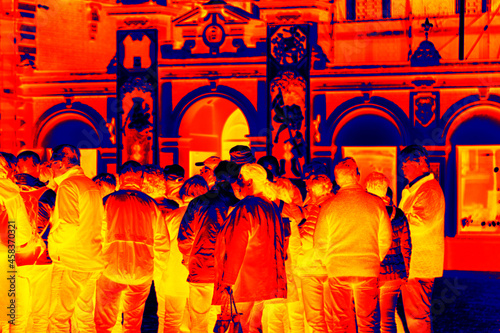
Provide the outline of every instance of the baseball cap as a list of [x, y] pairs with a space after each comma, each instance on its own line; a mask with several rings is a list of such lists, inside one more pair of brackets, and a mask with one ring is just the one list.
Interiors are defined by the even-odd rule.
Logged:
[[204, 161], [202, 162], [196, 162], [195, 165], [198, 166], [205, 166], [212, 170], [214, 170], [217, 166], [221, 161], [220, 157], [215, 156], [211, 156]]
[[242, 145], [237, 145], [230, 149], [230, 160], [236, 163], [237, 164], [241, 165], [249, 163], [253, 163], [257, 162], [251, 150], [248, 146]]

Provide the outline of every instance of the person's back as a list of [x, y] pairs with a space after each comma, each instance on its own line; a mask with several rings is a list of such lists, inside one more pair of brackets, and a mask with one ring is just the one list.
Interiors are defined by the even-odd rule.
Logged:
[[103, 274], [113, 281], [125, 284], [141, 284], [153, 276], [153, 260], [154, 230], [159, 228], [159, 224], [162, 220], [161, 213], [157, 207], [155, 201], [147, 195], [137, 190], [131, 189], [122, 189], [107, 196], [105, 204], [105, 219], [107, 223], [106, 237], [104, 241], [105, 247], [104, 258], [107, 264]]
[[53, 220], [53, 224], [49, 238], [49, 250], [52, 260], [72, 269], [80, 271], [95, 271], [103, 268], [103, 262], [101, 256], [102, 244], [101, 227], [103, 210], [100, 192], [94, 182], [86, 176], [80, 166], [74, 166], [62, 176], [56, 177], [55, 181], [59, 183]]
[[318, 225], [315, 235], [320, 236], [325, 230], [328, 241], [325, 261], [329, 276], [378, 276], [380, 263], [379, 242], [379, 233], [380, 221], [387, 220], [387, 215], [384, 203], [381, 199], [368, 193], [359, 185], [355, 184], [340, 189], [336, 196], [323, 204], [320, 219], [325, 219], [325, 223]]

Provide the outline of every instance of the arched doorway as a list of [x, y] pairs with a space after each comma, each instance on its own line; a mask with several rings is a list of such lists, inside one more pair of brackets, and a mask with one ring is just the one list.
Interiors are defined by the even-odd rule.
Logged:
[[181, 137], [179, 145], [179, 164], [185, 168], [186, 172], [190, 176], [198, 173], [199, 167], [195, 167], [195, 163], [203, 160], [210, 156], [218, 156], [224, 159], [229, 159], [229, 149], [237, 144], [249, 145], [249, 141], [246, 136], [250, 133], [248, 123], [242, 111], [231, 101], [222, 97], [214, 96], [204, 98], [191, 105], [184, 115], [179, 128], [179, 134]]
[[[81, 157], [81, 165], [88, 177], [93, 177], [97, 175], [98, 159], [97, 149], [102, 140], [99, 135], [99, 132], [91, 121], [77, 113], [72, 112], [68, 109], [66, 113], [62, 113], [50, 119], [42, 125], [37, 135], [36, 147], [43, 149], [47, 160], [50, 159], [51, 149], [61, 144], [70, 144], [80, 149]], [[44, 157], [42, 153], [41, 157]]]
[[398, 147], [403, 144], [400, 130], [394, 120], [388, 115], [381, 110], [369, 107], [362, 107], [352, 111], [339, 122], [335, 131], [332, 140], [333, 145], [337, 147], [334, 159], [334, 165], [341, 159], [345, 157], [352, 157], [356, 160], [361, 176], [361, 184], [363, 184], [366, 177], [372, 172], [376, 171], [384, 174], [389, 179], [391, 188], [394, 194], [393, 199], [397, 203], [398, 191], [402, 186], [398, 172], [397, 156], [398, 152]]

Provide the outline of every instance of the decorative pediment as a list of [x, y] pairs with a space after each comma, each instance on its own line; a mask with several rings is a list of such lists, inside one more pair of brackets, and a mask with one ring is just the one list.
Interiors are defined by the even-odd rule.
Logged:
[[173, 20], [173, 39], [161, 48], [162, 56], [165, 59], [236, 56], [236, 57], [265, 55], [266, 27], [265, 22], [261, 21], [256, 13], [250, 13], [240, 8], [229, 5], [221, 0], [213, 0], [201, 6], [185, 13]]

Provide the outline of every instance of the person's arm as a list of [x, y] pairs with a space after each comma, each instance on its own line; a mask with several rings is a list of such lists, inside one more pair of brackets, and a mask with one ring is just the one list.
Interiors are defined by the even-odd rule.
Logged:
[[378, 243], [380, 263], [382, 262], [390, 248], [392, 241], [392, 228], [390, 219], [384, 206], [381, 200], [380, 202], [379, 217]]
[[38, 211], [37, 226], [38, 232], [43, 238], [42, 231], [50, 229], [47, 226], [50, 222], [51, 217], [55, 206], [56, 194], [53, 190], [49, 189], [42, 194], [39, 200], [38, 205]]
[[58, 189], [57, 196], [56, 200], [58, 204], [59, 220], [53, 222], [54, 227], [57, 227], [61, 222], [78, 225], [80, 220], [79, 211], [80, 213], [78, 195], [78, 190], [76, 186], [72, 186], [68, 184], [61, 184]]
[[415, 226], [421, 226], [425, 225], [434, 220], [436, 215], [441, 213], [443, 202], [442, 194], [437, 189], [433, 188], [426, 187], [424, 188], [420, 188], [417, 194], [413, 204], [409, 212], [405, 212], [409, 224]]
[[322, 208], [319, 213], [318, 219], [316, 225], [314, 233], [313, 240], [314, 255], [324, 263], [325, 263], [327, 247], [328, 247], [328, 218], [329, 204], [325, 204]]
[[157, 266], [154, 270], [158, 270], [161, 272], [166, 272], [170, 253], [170, 237], [166, 223], [160, 210], [156, 206], [154, 203], [155, 211], [155, 221], [153, 225], [154, 227], [154, 252], [155, 262]]
[[404, 214], [401, 210], [397, 209], [396, 216], [402, 219], [402, 227], [400, 235], [400, 246], [401, 250], [404, 260], [407, 273], [407, 278], [409, 275], [411, 258], [412, 246], [410, 233], [408, 220]]
[[187, 265], [188, 261], [196, 235], [196, 231], [198, 230], [199, 221], [199, 216], [198, 212], [199, 208], [197, 204], [198, 201], [196, 200], [191, 201], [188, 206], [182, 219], [180, 224], [177, 238], [178, 240], [178, 247], [180, 251], [183, 255], [183, 264]]

